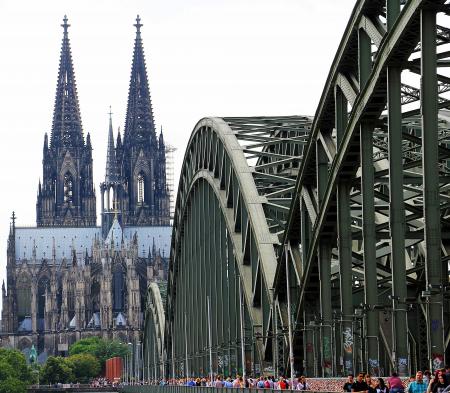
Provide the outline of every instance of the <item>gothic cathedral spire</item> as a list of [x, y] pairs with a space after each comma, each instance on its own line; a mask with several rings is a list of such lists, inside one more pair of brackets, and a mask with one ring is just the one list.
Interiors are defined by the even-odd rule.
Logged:
[[141, 36], [141, 20], [138, 14], [136, 21], [136, 35], [133, 54], [132, 67], [129, 88], [127, 111], [126, 115], [124, 135], [124, 145], [127, 146], [144, 143], [148, 141], [152, 142], [156, 140], [156, 136], [150, 92], [144, 55], [143, 42]]
[[64, 28], [58, 75], [56, 94], [51, 135], [51, 147], [58, 147], [65, 146], [82, 147], [84, 143], [79, 105], [71, 52], [68, 31], [69, 26], [67, 16], [64, 16], [62, 27]]
[[[166, 187], [165, 164], [165, 150], [163, 137], [157, 138], [155, 127], [141, 32], [142, 25], [140, 17], [137, 16], [135, 25], [136, 33], [133, 55], [124, 133], [122, 141], [119, 133], [115, 150], [118, 177], [116, 183], [108, 182], [110, 170], [108, 164], [105, 176], [105, 183], [101, 184], [102, 196], [102, 225], [104, 237], [111, 225], [111, 200], [108, 209], [108, 199], [113, 200], [114, 208], [120, 223], [125, 226], [170, 225], [169, 210], [169, 195]], [[108, 154], [112, 157], [112, 134], [108, 143]]]
[[43, 165], [43, 182], [39, 188], [36, 206], [38, 226], [96, 226], [96, 206], [93, 176], [92, 148], [89, 133], [85, 144], [83, 135], [81, 119], [68, 32], [69, 24], [65, 15], [62, 23], [63, 34], [53, 118], [50, 140], [50, 145], [46, 134], [44, 138]]

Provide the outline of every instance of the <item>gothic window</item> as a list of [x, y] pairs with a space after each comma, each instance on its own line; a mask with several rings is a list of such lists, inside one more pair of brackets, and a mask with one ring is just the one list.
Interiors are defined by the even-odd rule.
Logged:
[[95, 278], [91, 286], [91, 290], [92, 308], [93, 312], [99, 312], [100, 310], [100, 285], [99, 283]]
[[73, 203], [74, 184], [72, 175], [69, 172], [64, 175], [64, 202], [67, 203]]
[[31, 295], [31, 284], [27, 278], [27, 277], [22, 275], [19, 279], [17, 286], [17, 307], [19, 322], [26, 316], [31, 316], [31, 301], [30, 303]]
[[137, 187], [138, 193], [137, 198], [137, 202], [143, 204], [145, 200], [145, 179], [143, 174], [141, 173], [140, 173], [137, 178]]
[[45, 306], [46, 300], [46, 295], [51, 297], [50, 290], [49, 281], [47, 277], [44, 277], [39, 280], [38, 286], [37, 301], [37, 314], [38, 330], [43, 330], [44, 328], [45, 309], [46, 305]]
[[126, 308], [124, 306], [125, 286], [124, 277], [125, 273], [120, 263], [115, 266], [113, 274], [113, 283], [112, 287], [113, 291], [113, 311], [116, 312], [122, 311]]

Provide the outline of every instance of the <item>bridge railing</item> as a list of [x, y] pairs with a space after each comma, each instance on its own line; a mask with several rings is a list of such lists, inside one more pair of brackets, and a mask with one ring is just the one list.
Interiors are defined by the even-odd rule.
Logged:
[[[247, 388], [227, 388], [205, 387], [197, 386], [199, 387], [168, 385], [163, 386], [149, 385], [139, 385], [137, 386], [125, 386], [119, 389], [120, 392], [125, 393], [255, 393], [259, 392], [264, 391], [264, 393], [278, 393], [282, 392], [281, 390], [269, 389]], [[307, 393], [319, 393], [319, 392], [309, 391]], [[321, 393], [330, 393], [328, 392], [320, 392]]]

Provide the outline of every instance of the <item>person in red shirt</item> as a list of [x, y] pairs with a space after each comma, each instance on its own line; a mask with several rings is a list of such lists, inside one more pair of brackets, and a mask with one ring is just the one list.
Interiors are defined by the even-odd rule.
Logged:
[[288, 384], [286, 382], [283, 377], [280, 377], [279, 385], [279, 389], [284, 390], [288, 388]]

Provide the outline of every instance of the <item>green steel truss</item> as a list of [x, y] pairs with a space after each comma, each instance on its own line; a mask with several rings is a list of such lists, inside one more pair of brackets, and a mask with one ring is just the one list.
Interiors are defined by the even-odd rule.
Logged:
[[[449, 172], [449, 100], [450, 30], [436, 22], [448, 23], [449, 1], [370, 1], [357, 1], [331, 68], [314, 120], [295, 187], [296, 191], [283, 241], [287, 245], [292, 305], [296, 370], [305, 367], [307, 374], [327, 376], [365, 370], [375, 375], [385, 374], [394, 369], [405, 375], [418, 368], [437, 368], [443, 366], [449, 340], [448, 262], [449, 242], [448, 190]], [[286, 265], [278, 263], [273, 301], [286, 304]], [[279, 260], [286, 258], [282, 247]]]
[[[159, 351], [166, 375], [191, 376], [210, 372], [228, 374], [242, 371], [253, 372], [287, 373], [290, 367], [309, 376], [330, 376], [365, 370], [377, 375], [396, 370], [403, 376], [418, 368], [439, 368], [449, 359], [450, 323], [448, 262], [450, 258], [449, 180], [450, 176], [450, 57], [449, 0], [361, 0], [356, 3], [333, 62], [313, 121], [307, 117], [205, 118], [196, 125], [187, 147], [180, 179], [174, 221], [165, 318], [164, 349]], [[291, 327], [293, 339], [290, 346], [287, 328]]]
[[148, 379], [157, 379], [161, 378], [165, 375], [164, 350], [164, 335], [165, 329], [164, 300], [166, 297], [166, 283], [151, 283], [147, 291], [144, 330], [144, 338], [143, 342], [144, 348], [143, 368], [142, 372], [144, 376], [148, 376]]
[[[167, 361], [175, 375], [196, 375], [209, 373], [210, 355], [212, 351], [214, 372], [228, 373], [242, 371], [242, 361], [244, 357], [247, 370], [257, 371], [268, 366], [265, 361], [270, 355], [272, 348], [269, 334], [272, 330], [272, 293], [276, 264], [275, 250], [283, 233], [304, 145], [307, 140], [311, 122], [309, 117], [291, 117], [229, 118], [205, 118], [196, 125], [187, 148], [179, 184], [172, 238], [168, 288], [166, 336]], [[245, 315], [242, 325], [240, 321], [241, 306]], [[208, 312], [208, 297], [211, 305], [210, 318]], [[211, 329], [211, 345], [209, 339], [209, 329]]]

